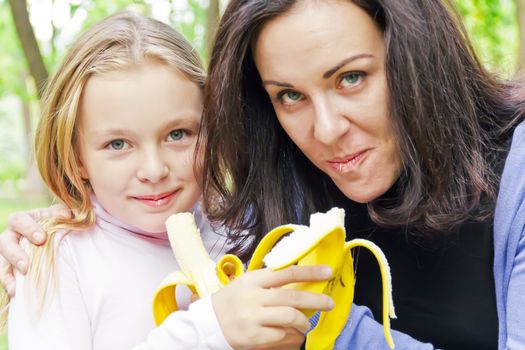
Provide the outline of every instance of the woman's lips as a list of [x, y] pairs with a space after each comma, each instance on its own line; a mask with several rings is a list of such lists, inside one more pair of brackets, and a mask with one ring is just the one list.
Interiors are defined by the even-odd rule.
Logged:
[[341, 158], [336, 158], [332, 160], [328, 161], [330, 167], [338, 172], [342, 173], [346, 173], [350, 172], [354, 170], [359, 166], [369, 153], [369, 148], [352, 154], [348, 156]]
[[158, 194], [152, 195], [136, 196], [132, 196], [132, 198], [150, 207], [161, 208], [169, 205], [176, 194], [179, 190], [175, 190], [171, 191]]

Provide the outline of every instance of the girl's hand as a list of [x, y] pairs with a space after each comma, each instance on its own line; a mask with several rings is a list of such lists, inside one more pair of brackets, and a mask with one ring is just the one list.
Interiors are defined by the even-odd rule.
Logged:
[[322, 311], [333, 309], [333, 300], [327, 295], [289, 289], [278, 288], [291, 283], [327, 280], [331, 275], [331, 269], [325, 266], [291, 266], [282, 270], [274, 271], [267, 269], [256, 270], [243, 275], [212, 295], [212, 303], [220, 325], [226, 339], [235, 350], [254, 349], [272, 349], [300, 347], [304, 339], [304, 335], [310, 328], [309, 319], [299, 310], [310, 309]]
[[0, 236], [0, 283], [12, 298], [15, 293], [15, 281], [13, 273], [13, 265], [21, 274], [26, 274], [29, 264], [29, 258], [20, 245], [20, 239], [23, 235], [29, 242], [39, 246], [45, 242], [46, 237], [42, 229], [37, 222], [40, 218], [47, 217], [70, 217], [71, 213], [69, 209], [62, 205], [54, 205], [48, 208], [36, 209], [25, 212], [17, 212], [9, 215], [6, 230]]

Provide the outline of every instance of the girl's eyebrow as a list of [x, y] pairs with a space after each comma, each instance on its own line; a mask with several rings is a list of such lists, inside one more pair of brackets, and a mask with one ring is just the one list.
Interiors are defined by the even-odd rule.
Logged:
[[323, 79], [327, 79], [329, 78], [342, 67], [347, 64], [353, 61], [364, 58], [374, 58], [374, 55], [370, 54], [362, 53], [364, 54], [359, 54], [351, 56], [343, 60], [327, 71], [323, 74]]
[[126, 134], [130, 132], [130, 130], [118, 128], [117, 129], [113, 129], [97, 130], [93, 130], [92, 129], [91, 134], [94, 134], [96, 136], [118, 135], [122, 135]]

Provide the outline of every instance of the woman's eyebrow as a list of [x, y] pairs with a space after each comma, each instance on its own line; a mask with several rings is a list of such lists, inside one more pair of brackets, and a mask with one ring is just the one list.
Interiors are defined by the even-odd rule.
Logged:
[[358, 59], [367, 58], [374, 58], [374, 55], [370, 54], [358, 54], [349, 57], [343, 60], [336, 65], [332, 68], [327, 71], [323, 74], [323, 79], [327, 79], [329, 78], [342, 67], [350, 62], [351, 62]]
[[293, 88], [294, 86], [292, 84], [286, 83], [281, 82], [272, 80], [263, 80], [263, 86], [266, 85], [273, 85], [288, 88]]

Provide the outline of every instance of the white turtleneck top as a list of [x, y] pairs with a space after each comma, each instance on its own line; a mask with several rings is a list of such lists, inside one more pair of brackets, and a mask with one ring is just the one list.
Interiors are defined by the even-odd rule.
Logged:
[[[178, 268], [165, 233], [159, 234], [150, 234], [128, 226], [116, 220], [95, 202], [96, 224], [88, 231], [70, 232], [58, 245], [56, 260], [56, 270], [57, 290], [46, 302], [41, 314], [35, 311], [35, 291], [31, 290], [25, 276], [16, 274], [17, 292], [10, 305], [8, 323], [8, 341], [10, 350], [121, 350], [138, 349], [142, 350], [181, 349], [231, 349], [221, 331], [209, 297], [192, 303], [188, 310], [172, 313], [159, 328], [155, 328], [152, 312], [152, 300], [154, 292], [164, 277]], [[204, 243], [212, 258], [216, 260], [226, 251], [225, 239], [222, 234], [215, 233], [199, 208], [195, 209], [195, 215]], [[186, 294], [186, 306], [190, 297]]]

